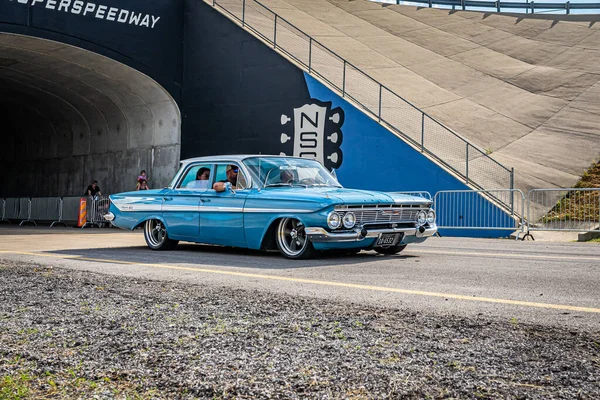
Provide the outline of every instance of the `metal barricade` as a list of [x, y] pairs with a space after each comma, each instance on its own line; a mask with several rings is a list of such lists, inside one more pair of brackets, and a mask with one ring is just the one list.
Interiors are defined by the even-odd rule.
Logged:
[[63, 216], [63, 212], [64, 202], [62, 196], [60, 199], [59, 197], [58, 210], [58, 218], [52, 222], [50, 226], [51, 228], [59, 224], [64, 225], [62, 226], [66, 227], [69, 225], [64, 221]]
[[10, 224], [10, 222], [7, 218], [6, 220], [6, 201], [3, 197], [3, 199], [0, 199], [0, 204], [1, 204], [0, 209], [0, 213], [1, 219], [0, 217], [0, 222], [6, 222]]
[[108, 213], [110, 202], [109, 195], [102, 195], [104, 196], [87, 197], [87, 220], [83, 227], [93, 226], [100, 227], [108, 226], [109, 225], [103, 216]]
[[79, 207], [79, 203], [82, 196], [66, 196], [62, 198], [62, 206], [61, 217], [60, 221], [64, 223], [68, 222], [71, 223], [75, 223], [78, 221]]
[[458, 190], [440, 191], [435, 194], [433, 206], [437, 215], [436, 221], [438, 228], [447, 229], [493, 230], [518, 231], [517, 238], [525, 231], [524, 215], [525, 197], [519, 189], [496, 189], [494, 190]]
[[18, 219], [19, 215], [19, 209], [20, 203], [18, 198], [5, 198], [5, 207], [4, 216], [6, 220], [10, 222], [12, 220]]
[[61, 201], [60, 197], [35, 197], [31, 199], [31, 210], [29, 218], [34, 222], [49, 221], [56, 221], [60, 218], [61, 210]]
[[533, 189], [529, 191], [527, 198], [528, 202], [527, 211], [528, 231], [569, 231], [586, 232], [598, 230], [600, 226], [600, 188], [558, 188], [556, 189]]

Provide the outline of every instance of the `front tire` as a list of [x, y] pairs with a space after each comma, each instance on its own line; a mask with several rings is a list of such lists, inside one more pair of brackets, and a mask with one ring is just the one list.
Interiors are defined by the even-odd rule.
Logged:
[[178, 241], [170, 239], [167, 232], [166, 228], [163, 223], [159, 220], [149, 220], [145, 222], [144, 231], [144, 237], [149, 248], [153, 250], [169, 250], [173, 249], [178, 245]]
[[275, 240], [278, 248], [282, 255], [289, 259], [297, 259], [310, 258], [314, 256], [316, 252], [312, 244], [306, 234], [304, 225], [299, 220], [291, 218], [283, 218], [279, 223], [275, 233]]
[[388, 255], [392, 255], [397, 254], [404, 250], [405, 249], [407, 245], [405, 244], [403, 245], [398, 245], [382, 248], [375, 248], [374, 250], [379, 253], [381, 254]]

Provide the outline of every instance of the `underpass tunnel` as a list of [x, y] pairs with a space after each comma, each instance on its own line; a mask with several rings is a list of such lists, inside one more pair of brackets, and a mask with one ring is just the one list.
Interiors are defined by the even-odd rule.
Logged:
[[134, 69], [111, 59], [86, 50], [62, 43], [21, 35], [0, 33], [0, 197], [36, 197], [82, 195], [92, 180], [97, 180], [103, 193], [112, 193], [134, 190], [137, 177], [142, 169], [148, 172], [150, 188], [164, 187], [171, 179], [179, 161], [181, 137], [181, 120], [179, 108], [169, 93], [154, 80]]

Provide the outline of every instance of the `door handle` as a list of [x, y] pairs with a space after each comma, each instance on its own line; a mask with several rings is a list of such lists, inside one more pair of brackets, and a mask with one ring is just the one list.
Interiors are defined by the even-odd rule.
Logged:
[[174, 199], [171, 197], [163, 197], [163, 201], [170, 201]]
[[210, 199], [205, 199], [201, 198], [200, 201], [202, 203], [207, 203], [211, 201]]

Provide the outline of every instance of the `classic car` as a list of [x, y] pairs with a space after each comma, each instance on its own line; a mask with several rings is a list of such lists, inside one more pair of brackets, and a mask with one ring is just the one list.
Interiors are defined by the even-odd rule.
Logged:
[[[110, 209], [105, 218], [117, 227], [132, 230], [142, 226], [147, 245], [154, 250], [173, 249], [179, 241], [267, 250], [279, 250], [284, 257], [292, 259], [313, 257], [319, 251], [357, 252], [364, 249], [371, 249], [383, 254], [397, 254], [409, 244], [421, 242], [436, 233], [435, 215], [429, 197], [343, 188], [332, 173], [316, 160], [285, 156], [233, 155], [195, 158], [182, 161], [178, 171], [168, 187], [162, 189], [121, 193], [110, 196]], [[213, 190], [214, 182], [223, 182], [215, 188], [224, 191]], [[231, 182], [233, 174], [237, 176], [237, 182]]]

